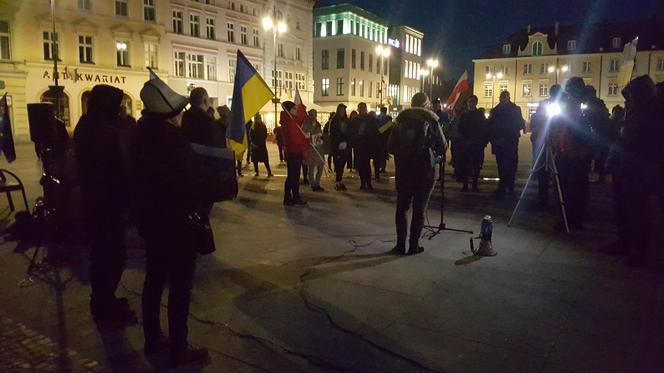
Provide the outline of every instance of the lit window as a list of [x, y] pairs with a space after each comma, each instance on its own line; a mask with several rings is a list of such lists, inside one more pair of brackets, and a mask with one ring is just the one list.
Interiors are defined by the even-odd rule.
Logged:
[[187, 53], [187, 59], [188, 77], [196, 79], [204, 79], [204, 71], [203, 67], [204, 63], [204, 56], [199, 54], [195, 54]]
[[508, 82], [501, 82], [499, 85], [499, 90], [501, 93], [507, 91], [508, 88], [507, 83]]
[[157, 43], [147, 42], [149, 43], [145, 43], [145, 63], [146, 67], [150, 67], [154, 69], [158, 68], [158, 47]]
[[584, 61], [582, 64], [582, 72], [585, 73], [591, 73], [592, 69], [592, 65], [590, 61]]
[[144, 0], [144, 20], [147, 21], [154, 22], [156, 19], [156, 13], [155, 9], [154, 0]]
[[576, 49], [576, 40], [568, 40], [567, 45], [567, 50], [570, 51], [575, 51]]
[[92, 50], [93, 47], [92, 42], [92, 36], [80, 35], [78, 36], [79, 42], [79, 62], [84, 63], [93, 63]]
[[615, 81], [610, 81], [608, 87], [608, 95], [611, 96], [617, 96], [619, 92], [618, 93], [619, 89], [617, 82]]
[[0, 60], [8, 60], [11, 58], [10, 37], [9, 23], [4, 21], [0, 21]]
[[532, 55], [535, 56], [539, 56], [543, 54], [543, 43], [541, 42], [535, 42], [532, 47]]
[[364, 80], [360, 80], [359, 84], [360, 86], [360, 97], [364, 97]]
[[217, 79], [216, 68], [216, 58], [214, 57], [208, 57], [205, 59], [206, 69], [206, 79], [211, 80], [215, 80]]
[[130, 66], [129, 55], [129, 42], [124, 40], [116, 41], [116, 60], [117, 66], [126, 66], [126, 67]]
[[330, 83], [329, 79], [325, 78], [326, 79], [322, 79], [321, 91], [321, 95], [324, 96], [328, 96], [329, 94], [329, 87]]
[[174, 51], [174, 75], [180, 77], [184, 77], [185, 75], [185, 52]]
[[215, 23], [215, 19], [213, 18], [208, 18], [210, 17], [206, 18], [206, 35], [207, 39], [214, 40], [216, 39]]
[[354, 77], [351, 82], [351, 96], [355, 96], [356, 94], [356, 80]]
[[337, 78], [336, 81], [336, 95], [339, 96], [343, 96], [344, 94], [343, 90], [344, 86], [344, 79], [342, 78]]
[[58, 33], [54, 33], [45, 31], [43, 34], [43, 54], [45, 60], [54, 60], [55, 56], [59, 56], [58, 51]]
[[493, 97], [493, 84], [491, 83], [485, 83], [484, 88], [484, 97]]
[[190, 34], [191, 36], [200, 37], [200, 19], [199, 15], [191, 14], [190, 15]]
[[549, 87], [548, 83], [540, 83], [539, 86], [539, 96], [542, 97], [547, 97], [549, 94]]
[[530, 82], [524, 82], [523, 84], [523, 88], [522, 93], [524, 97], [530, 97], [531, 95], [532, 87]]
[[115, 14], [118, 16], [124, 16], [124, 17], [128, 16], [128, 0], [115, 0]]
[[183, 12], [181, 11], [174, 11], [176, 10], [172, 11], [172, 29], [173, 33], [180, 34], [184, 33], [183, 32]]
[[233, 43], [235, 42], [234, 33], [234, 24], [232, 23], [227, 23], [227, 34], [228, 42]]

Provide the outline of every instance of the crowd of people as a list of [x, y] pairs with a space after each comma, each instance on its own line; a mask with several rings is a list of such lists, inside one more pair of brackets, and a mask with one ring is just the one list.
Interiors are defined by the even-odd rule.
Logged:
[[[124, 232], [127, 216], [134, 221], [146, 244], [146, 272], [142, 303], [146, 355], [168, 348], [174, 365], [207, 358], [207, 350], [191, 347], [187, 341], [187, 318], [196, 258], [190, 221], [193, 214], [207, 218], [214, 203], [191, 144], [226, 149], [226, 134], [231, 122], [231, 111], [226, 105], [214, 109], [205, 88], [195, 88], [188, 97], [180, 96], [158, 78], [147, 81], [141, 92], [144, 109], [138, 123], [121, 108], [122, 90], [106, 85], [96, 85], [91, 92], [87, 113], [81, 117], [74, 133], [74, 144], [91, 251], [91, 313], [97, 323], [128, 323], [137, 320], [127, 301], [115, 295], [125, 265]], [[307, 112], [291, 101], [284, 102], [278, 126], [273, 130], [281, 162], [285, 161], [288, 173], [284, 186], [284, 206], [307, 205], [300, 193], [301, 175], [314, 192], [325, 192], [320, 179], [326, 168], [334, 171], [334, 190], [347, 191], [344, 179], [345, 170], [359, 173], [360, 191], [373, 192], [373, 182], [382, 178], [390, 156], [394, 158], [397, 198], [395, 216], [397, 243], [392, 252], [398, 255], [411, 255], [423, 252], [419, 242], [424, 223], [424, 216], [438, 166], [444, 164], [446, 151], [451, 148], [451, 164], [462, 191], [479, 191], [478, 181], [486, 147], [490, 144], [498, 166], [499, 182], [496, 195], [514, 194], [519, 140], [526, 127], [520, 108], [511, 102], [509, 91], [500, 92], [500, 103], [487, 114], [473, 95], [448, 112], [437, 99], [432, 102], [424, 93], [414, 94], [410, 107], [392, 119], [383, 106], [378, 113], [370, 112], [364, 102], [349, 114], [345, 105], [340, 103], [323, 126], [315, 109]], [[539, 181], [538, 194], [541, 207], [548, 206], [550, 181], [557, 175], [569, 229], [583, 229], [589, 198], [589, 173], [594, 169], [599, 183], [612, 182], [618, 239], [607, 251], [627, 255], [630, 266], [644, 263], [651, 238], [652, 197], [657, 196], [664, 212], [664, 155], [657, 147], [664, 142], [664, 125], [654, 109], [664, 104], [663, 83], [656, 86], [648, 75], [634, 79], [624, 89], [625, 107], [615, 106], [610, 113], [591, 87], [578, 78], [570, 78], [564, 87], [552, 86], [550, 99], [542, 101], [530, 121], [534, 173]], [[257, 177], [262, 162], [269, 178], [272, 174], [267, 149], [268, 130], [259, 113], [247, 125], [247, 160], [252, 162]], [[168, 308], [169, 336], [165, 337], [160, 324], [160, 301], [167, 282], [170, 286]], [[244, 154], [230, 170], [241, 176]], [[413, 208], [409, 230], [407, 211]], [[563, 220], [555, 227], [563, 229]]]

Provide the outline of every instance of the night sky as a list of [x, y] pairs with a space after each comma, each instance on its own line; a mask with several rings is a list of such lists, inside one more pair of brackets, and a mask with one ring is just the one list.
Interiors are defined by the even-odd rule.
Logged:
[[486, 46], [496, 44], [512, 33], [530, 24], [535, 27], [553, 25], [557, 20], [561, 24], [573, 24], [606, 20], [615, 22], [645, 19], [658, 15], [661, 20], [664, 15], [664, 0], [597, 0], [593, 1], [547, 0], [530, 1], [526, 0], [502, 1], [474, 0], [318, 0], [316, 6], [321, 6], [349, 2], [386, 19], [393, 24], [406, 24], [425, 33], [424, 48], [424, 57], [435, 54], [443, 61], [444, 77], [456, 79], [466, 68], [471, 75], [472, 70], [472, 59], [482, 56]]

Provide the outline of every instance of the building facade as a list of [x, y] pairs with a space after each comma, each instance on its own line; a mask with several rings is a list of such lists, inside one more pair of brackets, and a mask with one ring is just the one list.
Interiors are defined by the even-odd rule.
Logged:
[[609, 109], [618, 104], [625, 105], [621, 92], [623, 87], [618, 84], [618, 75], [622, 61], [624, 45], [638, 36], [639, 40], [634, 69], [634, 76], [649, 74], [655, 82], [664, 81], [664, 33], [660, 22], [636, 22], [632, 23], [612, 24], [606, 23], [581, 26], [561, 26], [557, 24], [552, 27], [537, 29], [529, 27], [512, 35], [502, 43], [489, 49], [485, 57], [473, 60], [474, 66], [474, 93], [479, 99], [479, 107], [490, 108], [497, 104], [500, 92], [507, 90], [511, 93], [512, 101], [521, 107], [525, 119], [529, 119], [537, 108], [539, 102], [549, 97], [550, 87], [555, 84], [564, 85], [569, 78], [577, 76], [583, 78], [586, 84], [595, 87], [598, 97], [604, 101]]
[[422, 46], [424, 34], [414, 29], [407, 26], [394, 26], [390, 28], [390, 37], [387, 42], [393, 47], [394, 55], [390, 66], [389, 95], [393, 110], [398, 111], [410, 107], [410, 103], [411, 99], [414, 94], [423, 90], [428, 93], [428, 87], [422, 88], [423, 78], [420, 74], [420, 70], [427, 67], [423, 66], [422, 51]]
[[328, 112], [335, 111], [338, 104], [342, 103], [352, 110], [361, 102], [365, 102], [372, 111], [388, 101], [386, 86], [389, 81], [389, 68], [391, 57], [386, 57], [377, 53], [377, 47], [388, 49], [388, 25], [387, 21], [351, 4], [341, 4], [314, 9], [314, 47], [313, 70], [315, 85], [314, 102], [322, 110]]
[[[231, 104], [236, 52], [241, 49], [271, 86], [274, 44], [271, 31], [263, 31], [261, 19], [276, 10], [276, 16], [287, 23], [289, 30], [278, 38], [277, 77], [283, 77], [277, 83], [277, 93], [283, 99], [291, 98], [297, 85], [305, 101], [313, 101], [313, 83], [311, 66], [312, 46], [312, 18], [313, 0], [280, 0], [276, 2], [264, 0], [114, 0], [104, 1], [82, 0], [60, 0], [55, 2], [55, 34], [53, 30], [50, 8], [41, 0], [14, 0], [0, 3], [0, 94], [8, 93], [10, 105], [10, 114], [16, 137], [20, 140], [28, 138], [27, 103], [53, 100], [47, 88], [54, 83], [54, 55], [58, 55], [59, 85], [64, 86], [64, 96], [61, 100], [61, 113], [68, 127], [73, 128], [81, 115], [85, 113], [90, 90], [97, 84], [110, 84], [125, 91], [124, 106], [133, 116], [138, 117], [142, 108], [139, 93], [148, 76], [146, 67], [150, 67], [179, 93], [187, 95], [190, 90], [198, 86], [207, 88], [214, 104]], [[265, 114], [271, 114], [274, 107], [268, 104], [261, 111]], [[268, 124], [272, 125], [274, 116], [264, 115]]]

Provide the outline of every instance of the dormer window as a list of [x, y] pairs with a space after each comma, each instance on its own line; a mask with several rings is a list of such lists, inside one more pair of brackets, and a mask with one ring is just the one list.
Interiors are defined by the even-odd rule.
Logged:
[[532, 55], [535, 56], [541, 56], [543, 53], [543, 43], [538, 41], [539, 42], [535, 42], [532, 46]]
[[511, 52], [511, 44], [503, 44], [502, 49], [503, 55], [509, 55]]
[[567, 50], [570, 51], [575, 51], [576, 49], [576, 40], [568, 40], [567, 45]]
[[612, 40], [612, 48], [617, 49], [621, 47], [621, 38], [619, 37], [613, 37]]

